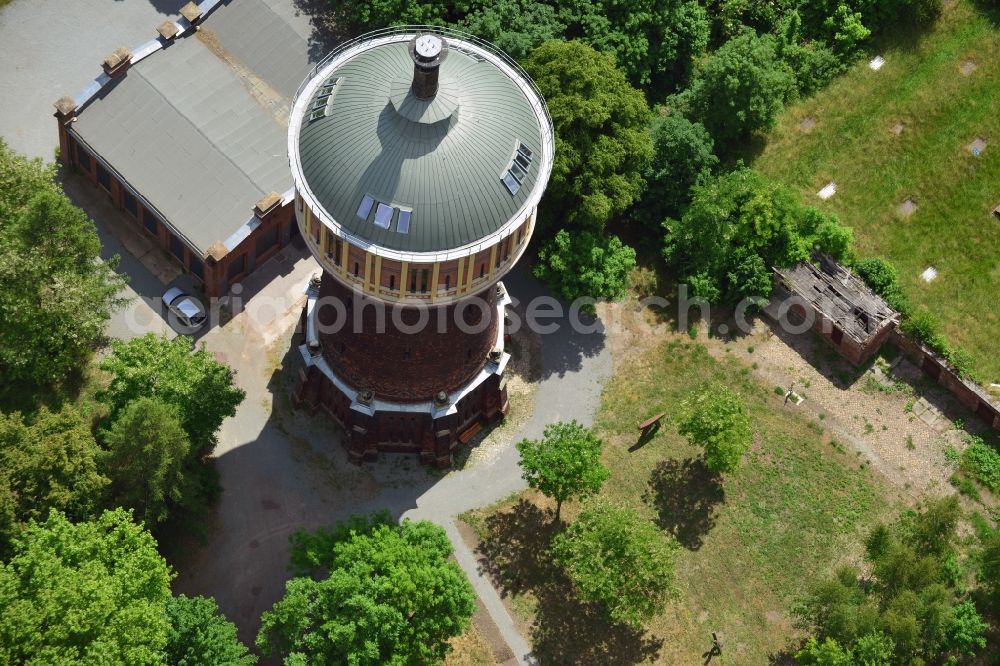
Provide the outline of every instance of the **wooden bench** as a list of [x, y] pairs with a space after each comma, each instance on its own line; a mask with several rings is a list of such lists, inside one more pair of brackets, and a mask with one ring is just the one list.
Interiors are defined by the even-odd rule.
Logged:
[[639, 430], [644, 433], [654, 427], [659, 425], [660, 421], [666, 416], [666, 412], [662, 412], [654, 416], [639, 424], [638, 427]]

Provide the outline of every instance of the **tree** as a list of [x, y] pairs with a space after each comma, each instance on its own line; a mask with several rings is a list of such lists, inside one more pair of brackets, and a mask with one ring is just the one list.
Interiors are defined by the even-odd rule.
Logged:
[[128, 341], [112, 341], [111, 352], [102, 362], [100, 368], [111, 374], [111, 383], [101, 398], [107, 403], [115, 417], [131, 402], [143, 396], [153, 396], [176, 407], [195, 454], [199, 457], [210, 453], [214, 447], [216, 433], [225, 418], [233, 415], [246, 394], [234, 385], [234, 375], [232, 369], [216, 360], [211, 354], [203, 349], [192, 350], [192, 343], [188, 338], [178, 337], [172, 340], [158, 337], [151, 333]]
[[[920, 510], [906, 512], [893, 524], [876, 526], [867, 538], [865, 552], [871, 577], [866, 581], [860, 577], [858, 569], [847, 567], [839, 571], [834, 579], [822, 580], [813, 585], [797, 612], [805, 627], [813, 629], [817, 641], [833, 641], [842, 646], [850, 646], [854, 663], [879, 665], [944, 662], [945, 658], [956, 653], [971, 656], [985, 645], [986, 626], [972, 602], [961, 598], [962, 568], [955, 545], [957, 523], [961, 510], [956, 496], [928, 501]], [[826, 663], [804, 661], [799, 663]]]
[[86, 420], [72, 407], [66, 406], [56, 413], [43, 408], [28, 422], [18, 413], [0, 416], [0, 491], [6, 490], [6, 501], [0, 500], [6, 507], [6, 530], [0, 532], [0, 553], [5, 552], [19, 525], [32, 520], [44, 520], [52, 509], [57, 509], [73, 520], [88, 520], [100, 507], [108, 481], [99, 468], [101, 452]]
[[747, 139], [754, 132], [771, 129], [784, 105], [796, 89], [794, 73], [777, 55], [775, 38], [769, 35], [759, 36], [749, 29], [731, 39], [705, 60], [697, 72], [691, 86], [690, 107], [692, 115], [706, 127], [716, 142], [716, 146], [728, 151], [739, 141]]
[[643, 93], [631, 87], [612, 58], [579, 41], [548, 41], [533, 51], [524, 64], [546, 100], [554, 125], [556, 137], [556, 151], [552, 174], [546, 193], [546, 202], [540, 209], [550, 229], [564, 227], [565, 223], [599, 232], [606, 221], [623, 212], [638, 198], [642, 187], [642, 174], [653, 153], [648, 131], [649, 112]]
[[172, 666], [249, 666], [257, 662], [257, 658], [249, 653], [247, 647], [238, 640], [236, 627], [221, 614], [214, 599], [207, 597], [178, 595], [167, 600], [166, 613], [169, 622], [168, 637], [165, 650], [166, 662]]
[[681, 214], [690, 200], [690, 192], [693, 187], [704, 183], [719, 162], [713, 151], [713, 141], [704, 126], [699, 123], [690, 121], [678, 113], [672, 113], [655, 121], [652, 128], [653, 158], [645, 173], [646, 190], [643, 197], [640, 214], [649, 223], [659, 225], [665, 217], [674, 217]]
[[839, 4], [834, 12], [825, 20], [824, 25], [832, 42], [840, 53], [847, 54], [854, 53], [865, 40], [871, 35], [871, 31], [862, 23], [862, 16], [860, 12], [855, 12], [848, 6], [844, 4]]
[[803, 207], [796, 194], [787, 187], [749, 169], [741, 167], [694, 187], [691, 203], [679, 220], [668, 220], [665, 224], [667, 232], [664, 253], [667, 264], [693, 288], [695, 295], [710, 301], [721, 300], [734, 303], [744, 298], [759, 303], [770, 296], [772, 288], [771, 267], [785, 267], [809, 259], [814, 252], [825, 252], [839, 260], [850, 256], [852, 231], [840, 225], [836, 218], [811, 207]]
[[533, 270], [534, 274], [568, 302], [580, 297], [603, 299], [613, 299], [621, 297], [625, 292], [629, 274], [636, 265], [636, 255], [634, 249], [622, 243], [617, 236], [601, 233], [596, 234], [586, 231], [571, 234], [563, 228], [538, 251], [538, 261]]
[[[313, 551], [316, 564], [311, 577], [295, 577], [287, 583], [285, 596], [263, 615], [257, 645], [265, 655], [284, 655], [286, 664], [327, 663], [349, 663], [359, 666], [388, 664], [441, 663], [450, 648], [448, 641], [468, 628], [475, 606], [475, 594], [458, 564], [448, 560], [453, 550], [443, 529], [427, 521], [405, 521], [400, 525], [386, 525], [377, 517], [368, 524], [355, 519], [354, 529], [328, 531], [321, 539], [336, 535], [325, 555]], [[295, 549], [315, 547], [316, 540], [301, 537], [292, 543]], [[309, 558], [293, 555], [293, 561], [302, 562]]]
[[567, 25], [566, 32], [570, 38], [579, 38], [597, 50], [614, 56], [632, 85], [644, 88], [654, 94], [667, 92], [687, 82], [695, 60], [707, 47], [709, 32], [708, 18], [701, 4], [693, 0], [597, 0], [571, 0], [551, 3], [557, 6], [560, 18]]
[[666, 602], [675, 592], [675, 562], [678, 545], [652, 523], [631, 510], [598, 500], [590, 500], [576, 519], [564, 532], [556, 535], [552, 547], [555, 561], [565, 569], [582, 599], [602, 604], [611, 622], [624, 623], [638, 629], [661, 611]]
[[110, 494], [115, 504], [135, 509], [137, 517], [143, 519], [150, 528], [167, 518], [169, 503], [183, 504], [186, 498], [183, 471], [191, 449], [188, 436], [183, 428], [177, 407], [155, 397], [141, 397], [126, 404], [103, 437], [104, 444], [108, 449], [104, 465], [111, 479]]
[[0, 257], [0, 382], [9, 392], [53, 385], [83, 366], [103, 336], [110, 314], [124, 303], [119, 294], [126, 280], [113, 270], [117, 259], [107, 262], [99, 261], [100, 243], [93, 223], [82, 210], [72, 204], [55, 181], [55, 168], [36, 159], [30, 160], [13, 152], [0, 139]]
[[716, 472], [732, 472], [738, 468], [740, 460], [752, 443], [751, 425], [743, 399], [724, 386], [710, 386], [689, 397], [682, 405], [683, 414], [679, 430], [694, 445], [705, 448], [705, 462], [709, 469]]
[[132, 521], [130, 514], [120, 509], [104, 513], [92, 522], [71, 523], [63, 514], [53, 510], [44, 523], [31, 523], [15, 543], [14, 555], [8, 563], [0, 565], [0, 663], [58, 664], [165, 664], [163, 651], [167, 642], [168, 626], [165, 603], [170, 594], [171, 570], [157, 551], [153, 536]]
[[516, 60], [522, 60], [535, 48], [545, 41], [562, 38], [565, 33], [566, 27], [554, 5], [530, 0], [499, 0], [495, 2], [483, 3], [476, 7], [460, 22], [460, 26], [470, 33], [490, 42]]
[[975, 605], [972, 601], [965, 601], [952, 608], [946, 630], [946, 647], [959, 653], [971, 657], [975, 656], [976, 651], [986, 647], [986, 635], [988, 627], [978, 612]]
[[561, 504], [572, 497], [584, 497], [598, 492], [602, 484], [609, 476], [609, 472], [601, 463], [600, 456], [603, 443], [593, 432], [574, 421], [555, 423], [545, 427], [542, 440], [523, 440], [516, 445], [521, 457], [522, 476], [529, 486], [556, 501], [556, 522], [560, 519]]

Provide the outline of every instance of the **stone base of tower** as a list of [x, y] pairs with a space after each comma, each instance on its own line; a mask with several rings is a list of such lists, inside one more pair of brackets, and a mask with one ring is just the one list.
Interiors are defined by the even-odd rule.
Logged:
[[452, 451], [467, 443], [486, 426], [503, 418], [509, 411], [505, 372], [510, 356], [504, 350], [504, 308], [510, 301], [501, 284], [496, 306], [498, 325], [494, 349], [479, 372], [469, 381], [447, 394], [446, 398], [419, 402], [396, 402], [361, 393], [336, 373], [319, 345], [309, 345], [310, 318], [316, 317], [315, 304], [319, 292], [311, 292], [303, 313], [303, 330], [307, 332], [307, 342], [299, 347], [304, 363], [293, 398], [296, 404], [313, 412], [324, 411], [342, 426], [345, 432], [343, 443], [352, 462], [374, 461], [380, 452], [418, 454], [422, 463], [440, 468], [450, 468]]

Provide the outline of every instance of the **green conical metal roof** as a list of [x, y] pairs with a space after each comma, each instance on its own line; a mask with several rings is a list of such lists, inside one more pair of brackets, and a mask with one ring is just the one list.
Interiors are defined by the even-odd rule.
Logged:
[[552, 144], [551, 123], [543, 102], [526, 76], [512, 63], [479, 45], [446, 36], [449, 52], [440, 67], [438, 92], [431, 100], [418, 100], [410, 89], [415, 67], [407, 45], [415, 33], [401, 33], [357, 45], [321, 66], [299, 94], [290, 128], [293, 171], [297, 163], [305, 192], [344, 232], [375, 246], [405, 253], [447, 252], [491, 237], [524, 212], [525, 205], [536, 205], [551, 170]]

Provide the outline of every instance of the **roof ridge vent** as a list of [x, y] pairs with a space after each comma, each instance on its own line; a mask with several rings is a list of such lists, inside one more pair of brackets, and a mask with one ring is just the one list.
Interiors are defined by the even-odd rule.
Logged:
[[426, 32], [415, 35], [409, 42], [409, 52], [414, 64], [414, 73], [411, 89], [416, 98], [423, 100], [429, 100], [437, 94], [440, 64], [447, 58], [448, 48], [447, 43], [441, 35]]

